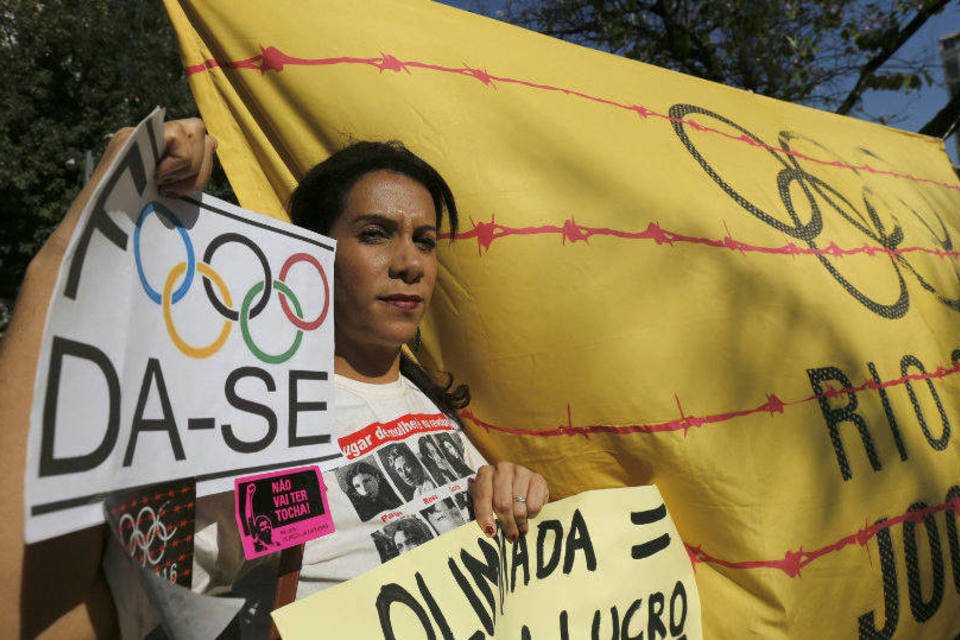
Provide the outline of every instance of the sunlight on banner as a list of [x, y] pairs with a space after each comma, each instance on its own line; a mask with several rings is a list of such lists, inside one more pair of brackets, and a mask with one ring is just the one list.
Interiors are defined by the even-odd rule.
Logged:
[[960, 633], [960, 564], [955, 563], [960, 405], [960, 185], [939, 140], [760, 96], [574, 45], [433, 2], [288, 0], [229, 8], [216, 0], [165, 0], [180, 41], [185, 71], [241, 202], [281, 218], [292, 186], [316, 162], [355, 139], [399, 139], [436, 166], [453, 187], [461, 217], [460, 230], [439, 244], [440, 278], [423, 330], [422, 360], [471, 387], [465, 430], [487, 458], [518, 460], [542, 473], [559, 498], [591, 488], [657, 483], [696, 563], [706, 634], [721, 637], [953, 637]]

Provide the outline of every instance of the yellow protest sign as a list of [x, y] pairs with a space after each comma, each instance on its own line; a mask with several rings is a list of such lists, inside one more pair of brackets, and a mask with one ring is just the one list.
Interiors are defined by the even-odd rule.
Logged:
[[517, 460], [545, 474], [556, 497], [592, 488], [657, 483], [696, 564], [706, 634], [722, 637], [951, 637], [960, 631], [960, 557], [956, 520], [960, 505], [957, 423], [960, 419], [960, 188], [940, 141], [769, 99], [568, 44], [434, 3], [390, 1], [338, 3], [282, 1], [259, 5], [167, 0], [195, 94], [212, 132], [220, 138], [223, 162], [244, 205], [283, 217], [282, 204], [304, 170], [352, 139], [400, 139], [438, 168], [453, 186], [464, 221], [454, 244], [442, 247], [440, 284], [424, 333], [422, 359], [470, 384], [474, 400], [465, 414], [469, 435], [490, 458]]
[[284, 607], [272, 615], [284, 640], [316, 638], [318, 633], [334, 638], [555, 638], [607, 637], [622, 638], [701, 638], [699, 599], [689, 559], [655, 486], [591, 491], [548, 505], [531, 525], [530, 533], [512, 545], [500, 534], [488, 540], [474, 523], [468, 524], [415, 549], [362, 576]]

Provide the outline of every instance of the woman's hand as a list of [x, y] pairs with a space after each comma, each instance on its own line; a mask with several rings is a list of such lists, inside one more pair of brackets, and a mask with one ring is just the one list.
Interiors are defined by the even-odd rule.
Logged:
[[165, 196], [182, 196], [202, 189], [209, 179], [213, 168], [213, 154], [217, 147], [216, 139], [207, 134], [202, 120], [195, 118], [168, 122], [164, 123], [165, 152], [156, 168], [156, 176], [161, 193]]
[[[164, 122], [165, 151], [156, 168], [155, 174], [160, 192], [165, 196], [181, 196], [202, 189], [210, 177], [214, 162], [213, 154], [218, 145], [216, 139], [206, 133], [202, 120], [195, 118]], [[53, 281], [81, 213], [91, 197], [97, 184], [134, 129], [128, 127], [119, 130], [113, 134], [102, 157], [91, 178], [71, 205], [66, 215], [35, 258], [32, 271], [48, 271], [49, 289], [53, 286]]]
[[543, 477], [523, 466], [507, 462], [500, 462], [493, 465], [487, 465], [480, 468], [473, 483], [474, 512], [478, 523], [488, 536], [493, 536], [496, 530], [494, 513], [499, 520], [505, 536], [515, 542], [519, 535], [525, 535], [528, 530], [528, 519], [536, 516], [549, 499], [549, 490]]

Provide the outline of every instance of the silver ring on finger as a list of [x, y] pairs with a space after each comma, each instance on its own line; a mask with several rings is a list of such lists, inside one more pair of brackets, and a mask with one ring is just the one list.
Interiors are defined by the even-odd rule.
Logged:
[[524, 496], [518, 495], [514, 495], [513, 498], [513, 502], [519, 504], [524, 504], [526, 503], [526, 499]]

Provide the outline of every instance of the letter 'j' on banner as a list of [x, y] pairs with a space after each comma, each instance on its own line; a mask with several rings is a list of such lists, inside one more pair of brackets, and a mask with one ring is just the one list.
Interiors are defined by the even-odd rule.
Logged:
[[103, 522], [103, 498], [111, 493], [177, 479], [196, 478], [199, 495], [232, 488], [232, 477], [306, 464], [328, 464], [341, 456], [332, 438], [332, 358], [333, 240], [210, 198], [163, 199], [152, 178], [163, 140], [161, 111], [155, 111], [131, 135], [85, 208], [63, 260], [47, 316], [34, 392], [25, 483], [26, 541], [34, 542]]
[[960, 631], [960, 571], [956, 525], [960, 499], [960, 186], [939, 140], [773, 100], [559, 41], [432, 2], [388, 0], [344, 2], [289, 0], [255, 4], [167, 0], [193, 90], [210, 130], [220, 139], [224, 166], [243, 205], [284, 217], [282, 204], [304, 171], [353, 139], [399, 139], [439, 169], [456, 195], [462, 223], [454, 243], [440, 242], [440, 279], [423, 332], [422, 360], [470, 385], [473, 400], [464, 415], [467, 432], [489, 458], [519, 461], [545, 474], [555, 498], [598, 487], [657, 483], [695, 565], [706, 637], [955, 637]]

